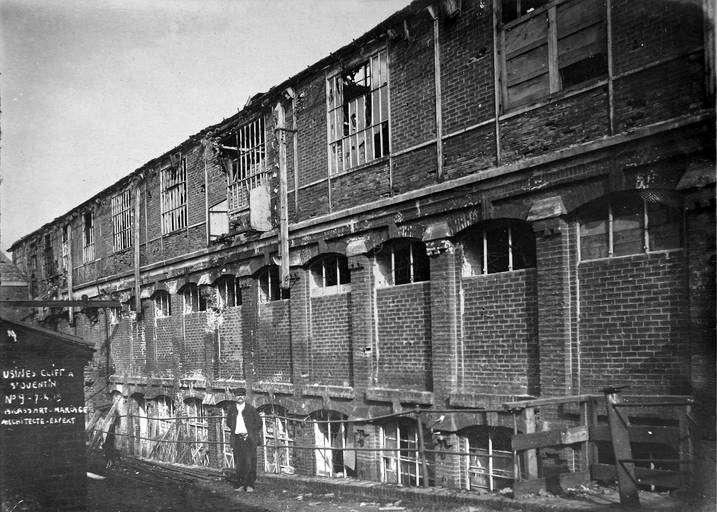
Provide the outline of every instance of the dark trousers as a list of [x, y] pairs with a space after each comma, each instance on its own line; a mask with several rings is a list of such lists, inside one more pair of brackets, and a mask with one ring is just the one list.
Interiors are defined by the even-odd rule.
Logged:
[[248, 436], [235, 435], [233, 449], [237, 483], [237, 487], [248, 486], [255, 487], [257, 461], [257, 446]]

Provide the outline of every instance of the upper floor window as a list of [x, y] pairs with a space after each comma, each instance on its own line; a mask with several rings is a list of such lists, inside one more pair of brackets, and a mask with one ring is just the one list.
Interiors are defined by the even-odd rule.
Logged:
[[194, 283], [189, 283], [183, 288], [182, 293], [184, 308], [184, 315], [199, 311], [206, 311], [207, 305], [205, 294], [201, 293], [199, 287]]
[[550, 2], [543, 0], [496, 0], [502, 10], [503, 25], [499, 29], [503, 70], [503, 106], [508, 109], [522, 105], [596, 78], [607, 77], [606, 0], [555, 0]]
[[258, 186], [262, 180], [266, 178], [265, 145], [265, 127], [263, 118], [259, 118], [254, 121], [240, 128], [222, 141], [222, 148], [225, 152], [222, 160], [227, 174], [227, 188], [228, 210], [233, 211], [249, 206], [249, 192]]
[[633, 194], [603, 202], [583, 213], [579, 218], [580, 240], [580, 260], [588, 260], [682, 248], [683, 230], [682, 210], [665, 203], [654, 201], [648, 201]]
[[259, 301], [262, 303], [290, 298], [289, 290], [281, 287], [279, 267], [275, 265], [269, 267], [260, 274], [258, 279], [259, 283]]
[[132, 230], [133, 218], [131, 206], [131, 190], [126, 190], [114, 196], [111, 201], [113, 229], [114, 251], [122, 251], [132, 246]]
[[83, 262], [86, 263], [94, 261], [95, 257], [94, 236], [94, 220], [92, 211], [88, 211], [83, 214]]
[[510, 271], [534, 267], [536, 262], [535, 236], [531, 225], [523, 222], [510, 220], [489, 221], [467, 233], [461, 241], [463, 259], [462, 266], [462, 276], [469, 276]]
[[56, 267], [54, 257], [54, 253], [52, 243], [52, 238], [50, 234], [46, 234], [44, 237], [44, 255], [45, 277], [48, 278], [52, 276], [56, 273]]
[[68, 271], [69, 269], [70, 239], [70, 225], [66, 225], [62, 227], [62, 239], [61, 243], [62, 257], [62, 262], [63, 270]]
[[344, 72], [329, 78], [327, 90], [327, 102], [328, 114], [330, 174], [335, 174], [372, 161], [389, 154], [388, 109], [388, 72], [387, 51], [384, 49], [371, 56], [368, 60]]
[[241, 305], [241, 296], [237, 281], [237, 279], [232, 275], [226, 275], [218, 279], [215, 284], [217, 299], [217, 303], [218, 307], [223, 308], [239, 306]]
[[312, 294], [320, 295], [324, 293], [338, 292], [346, 290], [344, 286], [350, 283], [350, 275], [348, 265], [348, 259], [344, 256], [332, 254], [323, 257], [310, 266], [311, 282]]
[[166, 291], [160, 290], [154, 294], [153, 299], [155, 310], [155, 317], [158, 318], [168, 317], [171, 316], [171, 298], [170, 294]]
[[171, 160], [171, 164], [161, 169], [161, 205], [162, 233], [165, 234], [187, 227], [187, 199], [186, 176], [186, 160], [178, 152]]
[[382, 245], [374, 250], [377, 282], [378, 286], [388, 286], [405, 284], [430, 280], [430, 263], [426, 252], [425, 243], [407, 240], [400, 240]]

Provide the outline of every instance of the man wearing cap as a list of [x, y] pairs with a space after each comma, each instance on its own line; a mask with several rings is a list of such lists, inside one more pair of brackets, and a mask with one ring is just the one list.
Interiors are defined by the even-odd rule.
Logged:
[[239, 388], [234, 391], [236, 404], [229, 407], [227, 417], [227, 424], [232, 434], [233, 442], [232, 442], [237, 481], [235, 490], [240, 491], [253, 492], [256, 478], [257, 458], [257, 447], [260, 443], [260, 435], [262, 428], [262, 422], [261, 417], [256, 409], [246, 402], [246, 389]]

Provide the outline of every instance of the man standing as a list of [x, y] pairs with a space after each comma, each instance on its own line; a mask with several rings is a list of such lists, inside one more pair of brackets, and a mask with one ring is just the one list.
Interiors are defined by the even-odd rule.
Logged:
[[229, 407], [227, 418], [227, 425], [232, 433], [234, 458], [237, 482], [235, 490], [240, 491], [253, 492], [256, 478], [257, 458], [257, 447], [260, 443], [260, 434], [262, 427], [261, 417], [254, 407], [246, 403], [246, 389], [239, 388], [234, 391], [237, 404]]

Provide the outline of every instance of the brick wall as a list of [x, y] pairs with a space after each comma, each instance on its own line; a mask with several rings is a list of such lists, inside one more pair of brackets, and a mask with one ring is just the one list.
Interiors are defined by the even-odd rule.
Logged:
[[289, 310], [289, 302], [284, 300], [258, 305], [258, 319], [256, 329], [256, 341], [254, 359], [256, 367], [256, 378], [261, 381], [272, 382], [291, 382], [292, 378], [291, 344], [289, 333], [290, 325]]
[[464, 298], [463, 315], [462, 365], [463, 387], [479, 393], [514, 394], [526, 394], [533, 377], [530, 372], [535, 368], [535, 360], [538, 331], [536, 318], [537, 308], [536, 270], [525, 270], [464, 278], [462, 284]]
[[387, 161], [382, 162], [354, 172], [338, 176], [331, 181], [331, 202], [333, 210], [339, 210], [363, 204], [390, 195], [390, 188], [389, 165]]
[[221, 378], [227, 378], [240, 379], [244, 377], [243, 359], [242, 316], [242, 306], [224, 309], [222, 313], [222, 321], [218, 328], [218, 338], [221, 349], [219, 360], [219, 367], [218, 374], [214, 377]]
[[338, 294], [321, 297], [315, 297], [311, 299], [311, 337], [310, 346], [311, 368], [311, 384], [350, 386], [353, 380], [352, 369], [352, 343], [350, 327], [349, 308], [350, 294]]
[[195, 312], [183, 316], [183, 341], [185, 349], [182, 360], [182, 376], [188, 376], [194, 374], [198, 374], [205, 375], [205, 337], [209, 335], [206, 331], [207, 321], [207, 312]]
[[679, 251], [589, 261], [580, 263], [578, 274], [580, 285], [580, 360], [583, 392], [595, 392], [604, 387], [630, 385], [630, 393], [667, 394], [689, 394], [689, 331], [687, 327], [687, 278], [685, 255]]
[[412, 389], [431, 391], [432, 387], [430, 303], [430, 283], [425, 282], [382, 288], [376, 291], [376, 306], [378, 313], [378, 351], [377, 355], [378, 373], [378, 385], [391, 388]]

